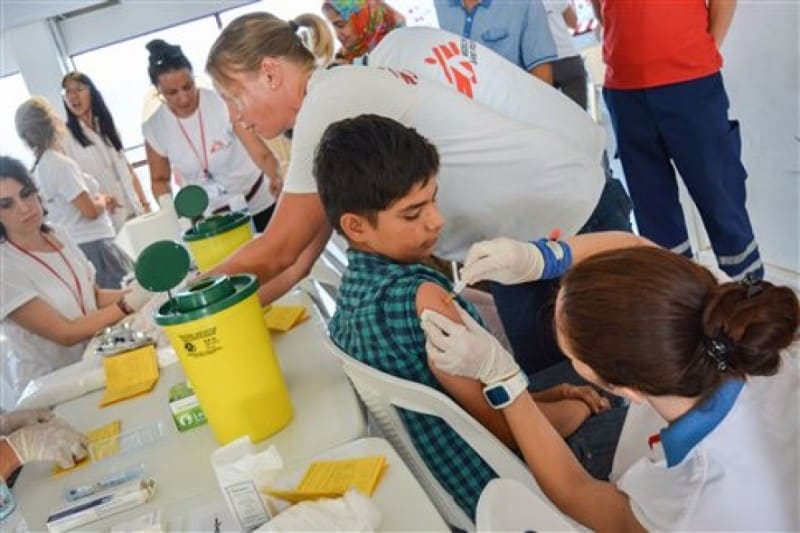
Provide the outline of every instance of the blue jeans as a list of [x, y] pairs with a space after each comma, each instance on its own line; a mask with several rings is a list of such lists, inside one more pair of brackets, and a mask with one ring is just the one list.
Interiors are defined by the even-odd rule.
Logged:
[[[575, 456], [594, 478], [607, 481], [612, 468], [614, 455], [627, 412], [627, 406], [622, 398], [603, 393], [610, 400], [612, 408], [602, 413], [591, 416], [571, 435], [565, 440]], [[547, 369], [530, 376], [530, 390], [540, 391], [562, 383], [569, 383], [575, 385], [585, 385], [589, 384], [575, 372], [570, 361], [564, 361]]]
[[[523, 370], [530, 375], [564, 360], [564, 356], [555, 343], [552, 327], [554, 298], [558, 287], [558, 280], [546, 280], [507, 286], [496, 283], [490, 284], [497, 309], [516, 360]], [[620, 181], [609, 176], [607, 180], [600, 199], [594, 211], [579, 233], [588, 233], [611, 230], [631, 231], [630, 214], [632, 207], [631, 201]], [[541, 236], [530, 236], [534, 239]]]

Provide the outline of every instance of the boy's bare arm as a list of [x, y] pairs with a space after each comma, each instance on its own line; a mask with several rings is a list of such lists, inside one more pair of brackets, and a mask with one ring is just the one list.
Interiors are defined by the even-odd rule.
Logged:
[[[428, 364], [431, 371], [442, 386], [465, 410], [508, 446], [515, 449], [517, 448], [509, 427], [499, 411], [494, 410], [483, 397], [481, 383], [475, 380], [445, 373], [435, 367], [429, 360]], [[543, 413], [562, 437], [570, 436], [592, 413], [585, 402], [576, 399], [564, 399], [538, 404]], [[457, 322], [461, 322], [450, 295], [440, 286], [431, 282], [420, 284], [416, 297], [417, 314], [420, 315], [426, 309], [438, 312]]]
[[[439, 370], [428, 360], [428, 365], [435, 377], [452, 398], [477, 420], [508, 446], [517, 448], [510, 430], [501, 413], [491, 408], [482, 395], [482, 384], [476, 380], [447, 374]], [[418, 316], [426, 309], [438, 312], [456, 322], [460, 322], [460, 318], [455, 310], [450, 296], [444, 288], [432, 282], [426, 282], [419, 286], [416, 296], [416, 306]]]

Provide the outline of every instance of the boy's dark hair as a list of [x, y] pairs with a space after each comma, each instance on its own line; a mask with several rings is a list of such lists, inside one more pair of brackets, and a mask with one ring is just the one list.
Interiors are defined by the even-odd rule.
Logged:
[[439, 159], [437, 150], [430, 142], [414, 130], [392, 119], [375, 115], [361, 115], [330, 124], [325, 131], [316, 150], [313, 171], [319, 192], [328, 220], [332, 227], [341, 233], [340, 218], [345, 212], [365, 216], [373, 226], [377, 220], [377, 214], [405, 195], [417, 184], [425, 184], [439, 169]]

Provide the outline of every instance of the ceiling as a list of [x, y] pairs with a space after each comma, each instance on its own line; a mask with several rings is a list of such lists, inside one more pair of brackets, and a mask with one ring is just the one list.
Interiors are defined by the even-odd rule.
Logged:
[[99, 4], [107, 3], [106, 0], [0, 0], [0, 29], [5, 30], [53, 17]]

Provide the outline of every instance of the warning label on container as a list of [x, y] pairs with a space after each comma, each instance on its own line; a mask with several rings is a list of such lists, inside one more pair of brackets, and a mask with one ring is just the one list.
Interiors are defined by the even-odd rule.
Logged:
[[184, 351], [188, 357], [202, 357], [207, 356], [222, 350], [222, 345], [217, 335], [217, 327], [211, 327], [205, 329], [181, 335], [178, 336], [183, 344]]

